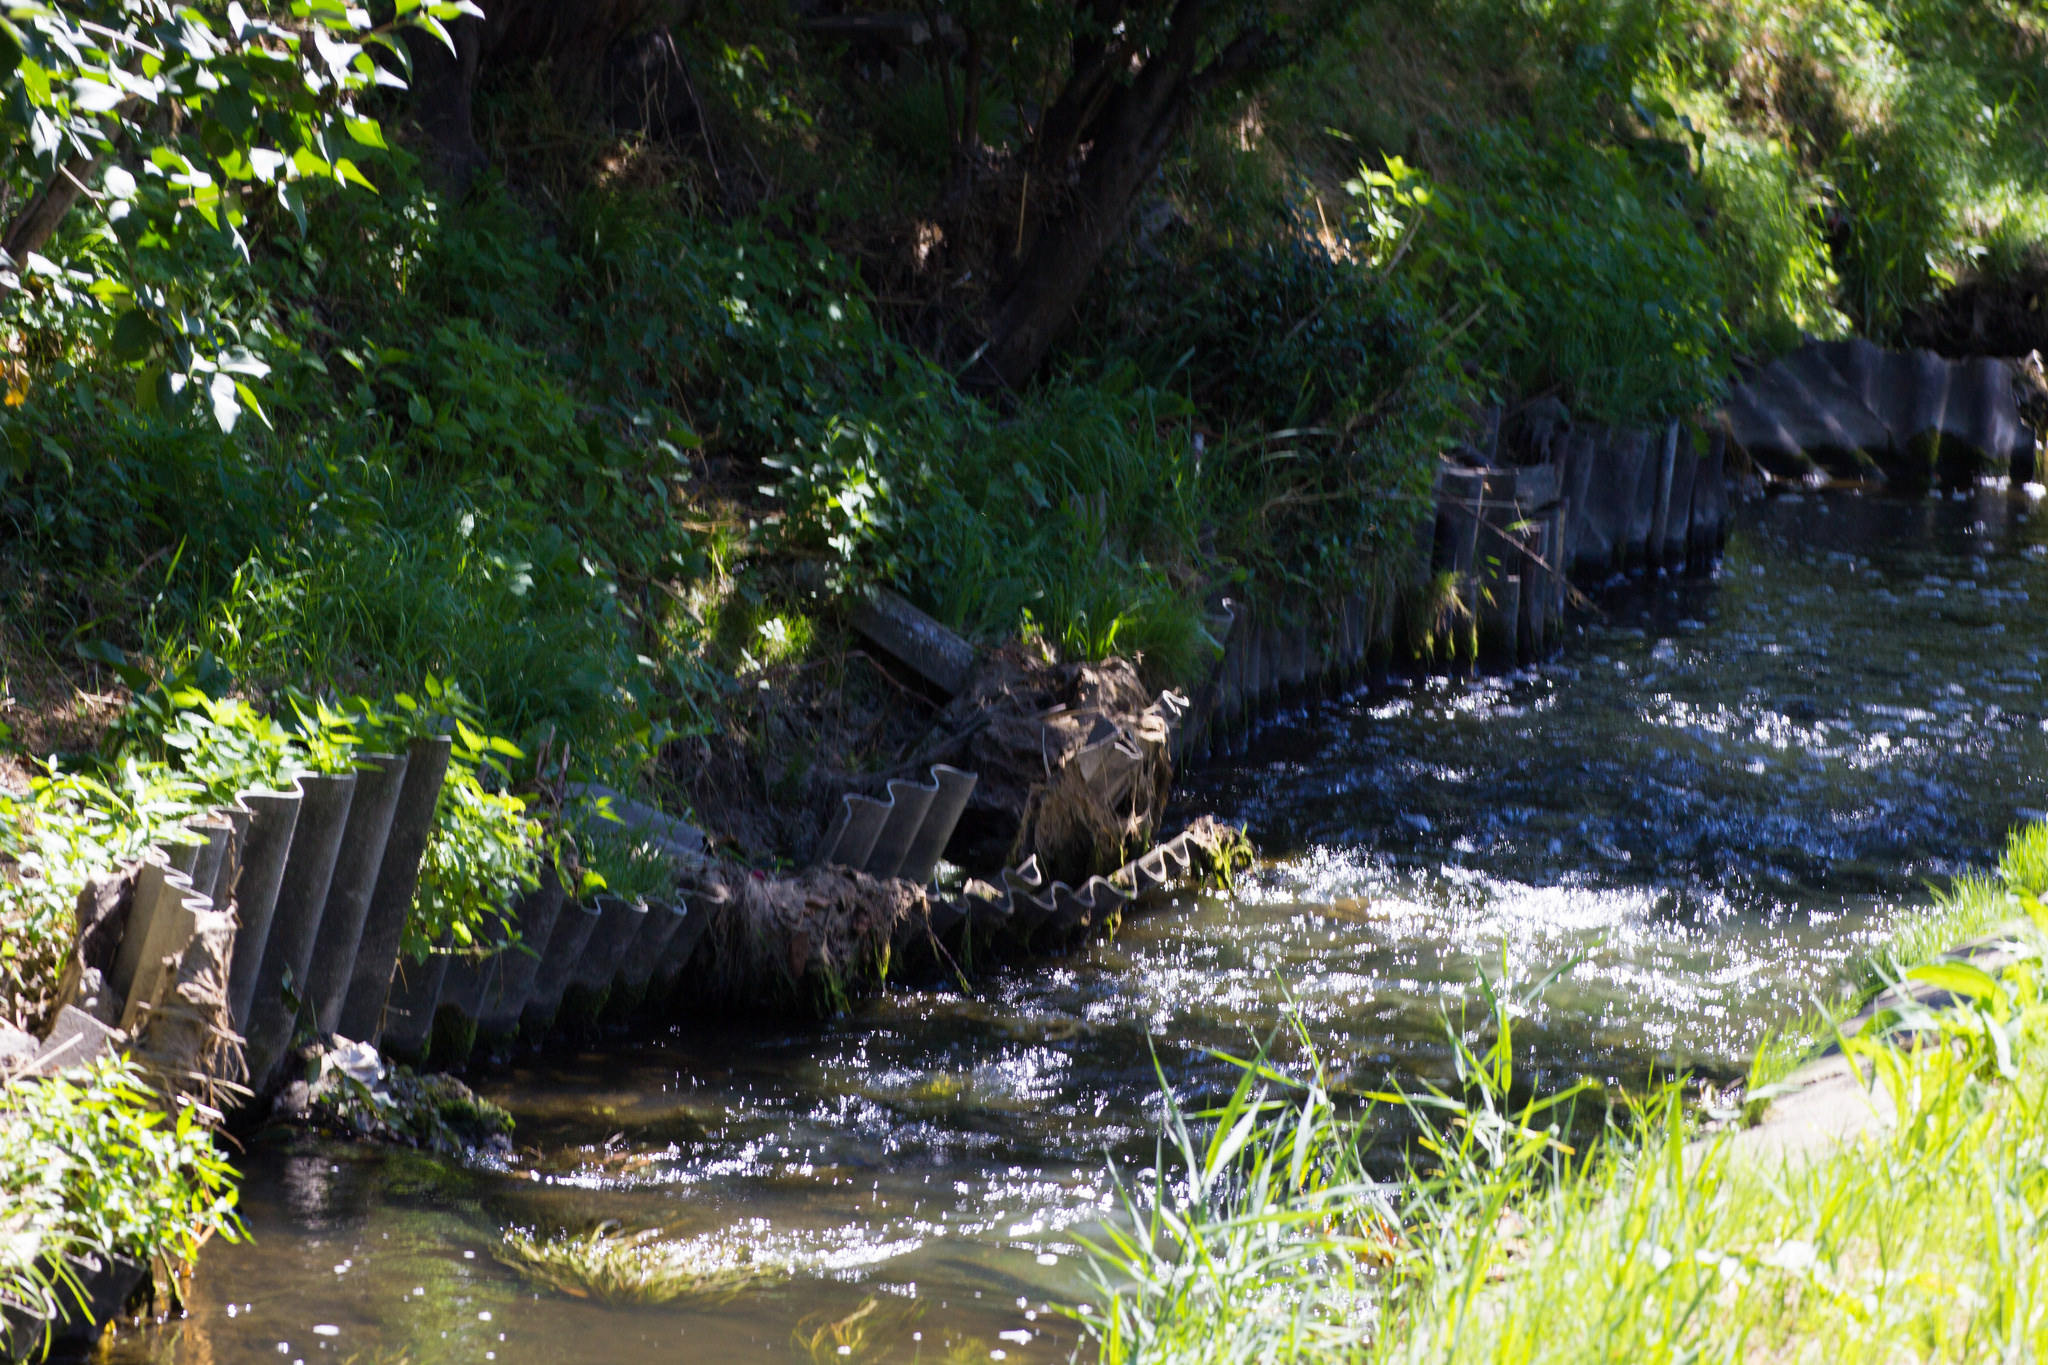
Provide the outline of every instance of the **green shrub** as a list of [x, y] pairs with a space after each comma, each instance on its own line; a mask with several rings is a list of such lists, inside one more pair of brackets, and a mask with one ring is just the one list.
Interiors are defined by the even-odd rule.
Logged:
[[1721, 302], [1722, 269], [1695, 228], [1692, 184], [1684, 172], [1656, 154], [1543, 138], [1533, 126], [1507, 123], [1474, 131], [1462, 145], [1465, 167], [1459, 188], [1440, 188], [1417, 247], [1431, 288], [1475, 328], [1472, 349], [1517, 395], [1557, 391], [1575, 412], [1596, 420], [1629, 421], [1691, 411], [1717, 399], [1734, 345]]
[[1835, 302], [1836, 276], [1821, 228], [1818, 207], [1796, 164], [1778, 143], [1733, 134], [1714, 138], [1705, 150], [1702, 178], [1705, 195], [1715, 214], [1715, 230], [1711, 238], [1724, 269], [1731, 324], [1757, 348], [1769, 352], [1793, 349], [1804, 333], [1837, 338], [1849, 325]]
[[317, 521], [308, 534], [242, 563], [223, 592], [177, 638], [214, 653], [233, 672], [265, 686], [375, 688], [431, 674], [447, 675], [475, 697], [490, 726], [524, 736], [548, 724], [583, 747], [603, 754], [622, 746], [639, 726], [649, 681], [613, 575], [558, 527], [499, 521], [460, 494], [418, 490], [410, 507], [384, 504]]
[[1845, 138], [1839, 154], [1828, 163], [1825, 171], [1843, 210], [1844, 236], [1837, 253], [1846, 307], [1867, 334], [1892, 336], [1907, 311], [1929, 300], [1970, 250], [1962, 240], [1962, 214], [1976, 196], [1984, 150], [1982, 130], [1976, 126], [1982, 100], [1969, 76], [1938, 61], [1891, 74], [1881, 116]]
[[1408, 289], [1372, 267], [1371, 255], [1402, 234], [1406, 225], [1368, 211], [1357, 216], [1352, 258], [1341, 258], [1311, 241], [1218, 247], [1183, 264], [1166, 257], [1131, 263], [1101, 305], [1099, 350], [1106, 365], [1126, 356], [1147, 378], [1183, 392], [1208, 421], [1269, 430], [1315, 425], [1349, 426], [1410, 381], [1433, 339], [1428, 318]]
[[512, 901], [539, 884], [538, 858], [549, 855], [541, 825], [529, 817], [525, 800], [486, 788], [479, 779], [474, 750], [468, 749], [452, 762], [436, 809], [435, 826], [424, 855], [415, 900], [405, 925], [404, 950], [417, 961], [444, 941], [458, 950], [518, 941], [518, 928]]

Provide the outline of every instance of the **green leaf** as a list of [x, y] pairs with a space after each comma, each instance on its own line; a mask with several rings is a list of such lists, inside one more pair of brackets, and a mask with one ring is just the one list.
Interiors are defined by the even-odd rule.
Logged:
[[307, 221], [304, 200], [296, 185], [288, 183], [281, 183], [278, 190], [279, 200], [291, 214], [302, 235], [307, 229]]
[[359, 144], [379, 149], [389, 149], [377, 121], [367, 118], [346, 118], [344, 122], [345, 129], [350, 137]]
[[339, 178], [345, 182], [354, 183], [374, 193], [376, 192], [375, 186], [365, 177], [349, 158], [337, 158], [333, 164]]
[[120, 315], [114, 326], [110, 342], [110, 348], [114, 358], [125, 363], [132, 363], [145, 357], [161, 337], [158, 325], [150, 315], [139, 309], [130, 309]]
[[246, 408], [255, 414], [267, 429], [273, 429], [270, 420], [252, 390], [244, 382], [236, 381], [234, 385], [235, 391]]
[[2003, 993], [1996, 979], [1972, 964], [1958, 961], [1930, 963], [1914, 968], [1907, 973], [1908, 979], [1924, 982], [1956, 995], [1978, 1000], [1998, 998]]

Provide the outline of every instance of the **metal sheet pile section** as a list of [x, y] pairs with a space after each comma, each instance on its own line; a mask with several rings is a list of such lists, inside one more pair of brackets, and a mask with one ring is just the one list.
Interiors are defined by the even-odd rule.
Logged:
[[[443, 1066], [461, 1065], [477, 1041], [495, 1047], [519, 1038], [542, 1040], [567, 1024], [574, 1032], [593, 1022], [597, 1014], [623, 1015], [678, 979], [705, 929], [706, 916], [684, 899], [636, 902], [603, 895], [583, 905], [563, 885], [552, 860], [539, 869], [540, 883], [511, 908], [519, 938], [490, 950], [453, 951], [445, 944], [424, 963], [404, 964], [389, 985], [379, 1043], [394, 1059]], [[585, 816], [666, 857], [679, 874], [705, 864], [704, 835], [688, 823], [605, 785], [580, 782], [568, 784], [564, 794]], [[404, 827], [402, 798], [392, 825], [394, 842]]]
[[[241, 1038], [239, 1081], [259, 1096], [274, 1082], [300, 1030], [335, 1034], [351, 992], [360, 984], [381, 1017], [447, 761], [446, 739], [416, 740], [406, 755], [363, 755], [356, 771], [300, 774], [283, 790], [245, 790], [230, 804], [189, 818], [178, 832], [111, 880], [129, 887], [118, 941], [104, 971], [78, 964], [52, 1033], [63, 1053], [51, 1065], [73, 1065], [103, 1050], [144, 1044], [152, 1013], [163, 1009], [195, 943], [218, 945], [221, 1024]], [[412, 760], [426, 755], [414, 780]]]
[[976, 785], [977, 775], [943, 764], [930, 767], [928, 781], [891, 780], [886, 784], [887, 800], [856, 794], [847, 794], [813, 857], [813, 866], [843, 866], [879, 877], [896, 877], [919, 885], [929, 882]]
[[[409, 967], [393, 991], [386, 1035], [384, 1048], [396, 1057], [440, 1066], [461, 1064], [476, 1040], [497, 1044], [516, 1037], [536, 1042], [557, 1034], [580, 1037], [601, 1021], [619, 1022], [668, 1011], [717, 909], [731, 894], [719, 881], [681, 878], [672, 896], [634, 902], [602, 894], [586, 905], [548, 883], [520, 904], [523, 947], [488, 955], [442, 955], [431, 968]], [[922, 782], [898, 778], [885, 784], [886, 800], [857, 794], [846, 796], [814, 859], [817, 864], [850, 867], [875, 877], [929, 882], [978, 781], [975, 773], [935, 764]], [[680, 872], [704, 865], [702, 835], [672, 817], [603, 787], [572, 785], [571, 799], [597, 804], [634, 837], [668, 853]], [[1058, 887], [1069, 922], [1095, 922], [1130, 899], [1098, 877], [1077, 893]], [[939, 910], [952, 928], [965, 922], [964, 910]], [[1144, 887], [1147, 874], [1133, 871], [1127, 882]]]
[[641, 901], [601, 894], [586, 904], [566, 895], [551, 877], [521, 901], [517, 911], [523, 934], [522, 946], [485, 954], [438, 953], [425, 964], [407, 964], [394, 986], [382, 1046], [395, 1059], [442, 1067], [462, 1065], [476, 1043], [499, 1047], [516, 1039], [537, 1043], [559, 1034], [580, 1038], [601, 1020], [617, 1022], [662, 1015], [678, 1003], [676, 991], [724, 892], [676, 891], [672, 898]]
[[1549, 402], [1480, 426], [1489, 433], [1484, 448], [1465, 446], [1438, 462], [1431, 518], [1402, 580], [1384, 584], [1375, 593], [1277, 601], [1216, 600], [1209, 630], [1224, 646], [1208, 680], [1196, 690], [1188, 722], [1177, 730], [1177, 762], [1240, 749], [1257, 720], [1313, 690], [1339, 690], [1397, 672], [1460, 675], [1507, 672], [1547, 657], [1560, 644], [1573, 582], [1600, 586], [1619, 574], [1680, 576], [1710, 573], [1727, 540], [1730, 505], [1725, 436], [1673, 420], [1652, 428], [1575, 427], [1561, 405]]
[[1888, 352], [1867, 341], [1813, 342], [1752, 373], [1731, 392], [1720, 418], [1736, 446], [1768, 480], [1815, 486], [1837, 481], [1887, 486], [1895, 491], [1917, 492], [1936, 485], [1959, 487], [1987, 478], [2025, 482], [2037, 477], [2036, 438], [2020, 417], [2016, 388], [2019, 379], [2012, 362], [1987, 356], [1950, 361], [1928, 350]]
[[971, 881], [963, 895], [932, 901], [929, 932], [943, 942], [965, 931], [984, 939], [1008, 939], [1026, 944], [1064, 941], [1083, 933], [1108, 929], [1135, 899], [1184, 882], [1194, 869], [1195, 857], [1190, 834], [1184, 832], [1165, 841], [1109, 875], [1092, 877], [1078, 887], [1045, 879], [1035, 857], [999, 874], [999, 885]]

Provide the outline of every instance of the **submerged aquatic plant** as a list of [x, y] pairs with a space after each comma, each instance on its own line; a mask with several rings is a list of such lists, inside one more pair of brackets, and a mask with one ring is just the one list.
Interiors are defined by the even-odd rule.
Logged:
[[829, 1312], [807, 1316], [793, 1333], [793, 1343], [817, 1365], [839, 1365], [843, 1361], [867, 1359], [892, 1344], [921, 1319], [925, 1305], [914, 1299], [887, 1299], [869, 1295], [854, 1311], [834, 1318]]
[[780, 1267], [755, 1259], [751, 1248], [737, 1243], [707, 1238], [667, 1240], [659, 1228], [630, 1231], [616, 1220], [606, 1220], [583, 1232], [544, 1237], [531, 1229], [509, 1228], [494, 1253], [498, 1260], [535, 1282], [577, 1298], [593, 1298], [608, 1304], [659, 1304], [683, 1299], [719, 1301], [732, 1297], [753, 1283], [780, 1273]]

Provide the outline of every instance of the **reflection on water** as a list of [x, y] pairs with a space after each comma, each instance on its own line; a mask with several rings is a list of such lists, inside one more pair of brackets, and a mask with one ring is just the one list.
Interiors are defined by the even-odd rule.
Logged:
[[[208, 1248], [186, 1321], [118, 1343], [116, 1359], [199, 1362], [756, 1359], [1050, 1361], [1067, 1357], [1079, 1333], [1047, 1307], [1089, 1295], [1079, 1240], [1116, 1200], [1110, 1173], [1150, 1163], [1158, 1077], [1191, 1094], [1224, 1078], [1207, 1048], [1241, 1051], [1272, 1031], [1289, 996], [1337, 1071], [1361, 1083], [1443, 1072], [1443, 1026], [1481, 969], [1531, 976], [1576, 959], [1530, 1025], [1546, 1080], [1589, 1074], [1630, 1082], [1659, 1066], [1736, 1073], [1766, 1023], [1796, 1009], [1887, 918], [1925, 896], [1924, 882], [1993, 857], [2008, 825], [2046, 804], [2040, 662], [2048, 633], [2030, 600], [2048, 595], [2041, 522], [2027, 501], [1990, 493], [1918, 504], [1789, 498], [1749, 511], [1716, 583], [1604, 600], [1551, 668], [1488, 685], [1421, 684], [1324, 702], [1272, 724], [1250, 753], [1193, 779], [1186, 804], [1246, 821], [1273, 860], [1233, 897], [1192, 897], [1130, 922], [1115, 942], [1001, 972], [971, 992], [903, 988], [830, 1025], [678, 1033], [600, 1056], [546, 1055], [476, 1082], [518, 1116], [520, 1151], [499, 1169], [461, 1169], [408, 1154], [287, 1139], [248, 1154], [250, 1245]], [[530, 1287], [491, 1259], [502, 1228], [585, 1227], [605, 1218], [748, 1254], [763, 1276], [736, 1297], [615, 1309]]]

